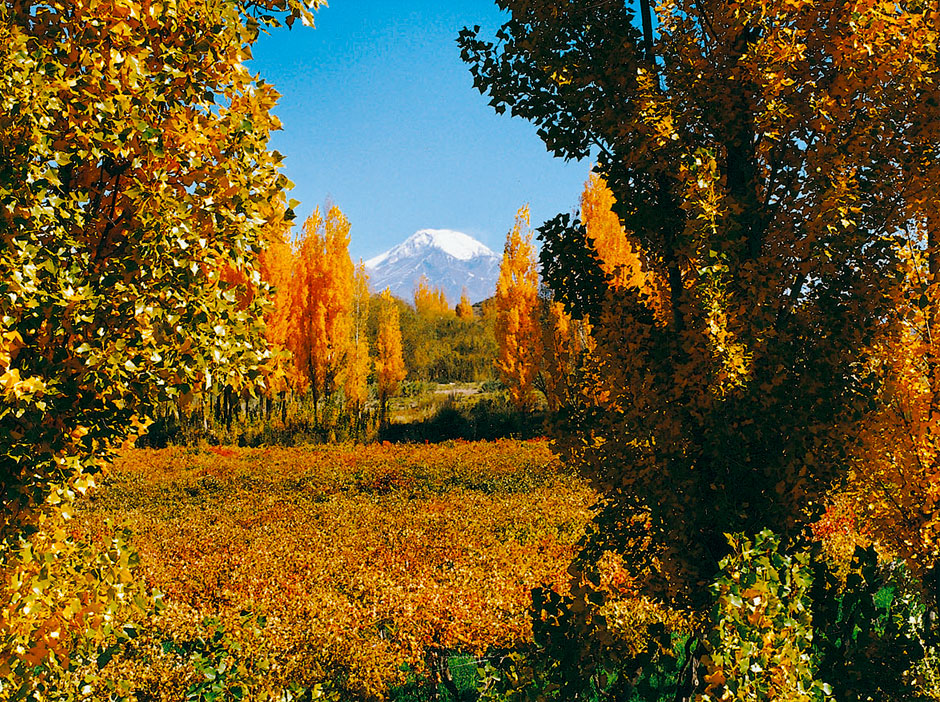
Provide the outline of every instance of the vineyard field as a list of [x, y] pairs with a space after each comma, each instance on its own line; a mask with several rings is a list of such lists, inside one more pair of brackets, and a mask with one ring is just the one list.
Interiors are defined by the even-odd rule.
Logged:
[[[164, 594], [166, 627], [185, 627], [212, 616], [223, 622], [244, 621], [246, 611], [265, 617], [250, 645], [270, 657], [272, 678], [308, 688], [322, 683], [353, 699], [382, 699], [411, 675], [425, 675], [436, 658], [465, 653], [476, 657], [529, 639], [531, 588], [547, 584], [566, 590], [566, 570], [590, 516], [595, 494], [554, 459], [545, 440], [249, 449], [216, 447], [129, 451], [118, 461], [102, 488], [80, 505], [79, 521], [92, 535], [109, 519], [131, 527], [148, 586]], [[147, 685], [164, 689], [173, 682], [150, 680]], [[160, 676], [159, 667], [151, 666], [139, 675]]]

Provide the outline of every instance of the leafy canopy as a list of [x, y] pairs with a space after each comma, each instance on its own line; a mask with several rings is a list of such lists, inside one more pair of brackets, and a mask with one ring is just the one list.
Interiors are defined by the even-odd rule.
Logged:
[[278, 94], [244, 66], [260, 30], [282, 20], [312, 22], [309, 7], [298, 0], [210, 0], [47, 2], [0, 2], [0, 432], [0, 540], [16, 530], [45, 499], [52, 483], [86, 475], [72, 486], [84, 491], [99, 459], [146, 423], [156, 401], [190, 396], [196, 389], [217, 384], [252, 385], [268, 354], [260, 325], [265, 302], [256, 261], [268, 228], [278, 229], [293, 216], [282, 195], [288, 182], [278, 171], [280, 156], [267, 148], [269, 133], [280, 125], [270, 113]]
[[887, 326], [900, 275], [899, 235], [926, 221], [928, 192], [935, 199], [937, 136], [937, 10], [919, 6], [863, 0], [745, 0], [738, 2], [671, 0], [658, 6], [655, 35], [645, 0], [636, 19], [632, 5], [613, 1], [552, 3], [500, 0], [511, 15], [493, 43], [466, 29], [459, 41], [478, 88], [490, 95], [493, 106], [533, 120], [550, 151], [567, 159], [598, 153], [598, 170], [609, 186], [637, 268], [655, 296], [636, 285], [610, 285], [580, 220], [560, 217], [542, 226], [544, 275], [555, 296], [578, 316], [590, 313], [597, 348], [588, 364], [582, 395], [568, 406], [560, 444], [606, 494], [609, 506], [598, 530], [598, 548], [629, 548], [623, 529], [634, 517], [650, 519], [654, 547], [637, 554], [637, 567], [652, 591], [699, 608], [708, 601], [707, 583], [728, 549], [724, 533], [754, 534], [769, 526], [788, 540], [798, 536], [832, 482], [845, 474], [847, 452], [870, 405], [875, 379], [864, 365], [870, 343]]

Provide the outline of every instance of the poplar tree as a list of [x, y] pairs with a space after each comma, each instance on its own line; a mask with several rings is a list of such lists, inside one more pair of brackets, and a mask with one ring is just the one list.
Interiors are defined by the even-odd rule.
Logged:
[[[568, 159], [597, 155], [597, 170], [613, 193], [613, 206], [639, 265], [619, 285], [612, 282], [582, 218], [562, 214], [541, 226], [543, 280], [574, 317], [590, 318], [596, 349], [585, 365], [583, 386], [564, 411], [556, 443], [605, 496], [587, 548], [574, 569], [589, 578], [601, 553], [621, 553], [644, 593], [693, 613], [695, 623], [674, 699], [689, 700], [704, 691], [696, 669], [709, 665], [710, 697], [731, 699], [739, 680], [759, 668], [769, 686], [780, 660], [753, 666], [745, 659], [721, 667], [741, 651], [715, 651], [706, 659], [715, 574], [735, 559], [742, 540], [772, 529], [774, 549], [796, 560], [807, 547], [808, 525], [822, 513], [831, 487], [852, 478], [856, 448], [873, 439], [873, 419], [885, 419], [885, 381], [901, 371], [918, 377], [904, 389], [914, 430], [880, 434], [892, 442], [915, 440], [898, 458], [914, 469], [904, 487], [912, 545], [900, 550], [922, 581], [929, 606], [938, 607], [937, 476], [940, 417], [940, 366], [936, 333], [940, 273], [938, 35], [940, 12], [935, 3], [870, 0], [699, 0], [571, 2], [498, 0], [510, 18], [492, 42], [467, 29], [459, 41], [476, 83], [496, 108], [534, 121], [549, 151]], [[838, 699], [910, 699], [897, 675], [873, 674], [849, 679], [866, 655], [844, 657], [838, 672], [836, 634], [822, 659]], [[589, 677], [594, 664], [586, 647], [564, 650], [572, 687]], [[841, 615], [820, 595], [813, 613], [816, 641], [824, 640]], [[886, 373], [878, 345], [885, 342], [921, 349]], [[577, 612], [582, 633], [604, 628], [584, 588]], [[613, 664], [626, 670], [611, 697], [628, 697], [635, 671], [625, 656]], [[891, 451], [877, 450], [886, 477], [902, 477]], [[814, 658], [804, 650], [797, 673], [804, 680], [813, 676]], [[644, 280], [627, 284], [638, 269]]]
[[406, 377], [406, 370], [403, 358], [398, 309], [389, 289], [387, 287], [381, 294], [378, 331], [376, 341], [375, 373], [380, 406], [381, 422], [386, 422], [388, 400], [398, 392], [401, 381]]
[[146, 606], [146, 587], [134, 583], [136, 554], [111, 526], [91, 537], [68, 525], [76, 495], [88, 493], [121, 445], [145, 432], [160, 403], [184, 401], [221, 383], [244, 390], [257, 389], [268, 353], [262, 321], [268, 309], [257, 257], [268, 235], [294, 218], [282, 195], [289, 181], [279, 172], [281, 157], [269, 147], [269, 135], [281, 125], [271, 112], [278, 94], [246, 67], [259, 32], [299, 18], [312, 25], [308, 3], [297, 0], [123, 2], [2, 0], [0, 4], [0, 632], [0, 696], [4, 699], [103, 699], [120, 694], [102, 681], [102, 668], [138, 634], [131, 624]]
[[419, 316], [426, 318], [431, 318], [449, 315], [453, 313], [442, 288], [431, 286], [426, 275], [422, 275], [417, 282], [414, 294], [414, 301], [415, 309]]
[[513, 404], [520, 408], [530, 407], [534, 399], [534, 382], [538, 373], [541, 360], [541, 335], [539, 326], [538, 273], [529, 223], [529, 208], [526, 204], [517, 213], [513, 227], [507, 235], [495, 296], [496, 315], [494, 329], [498, 347], [497, 369], [510, 394]]
[[349, 352], [354, 268], [348, 253], [350, 223], [337, 206], [331, 206], [323, 218], [318, 207], [304, 224], [304, 233], [296, 253], [296, 267], [292, 277], [291, 310], [291, 326], [288, 337], [288, 346], [293, 353], [298, 387], [311, 393], [314, 405], [314, 420], [318, 419], [318, 405], [321, 398], [327, 398], [337, 389], [337, 381], [347, 362]]
[[466, 290], [463, 290], [460, 300], [455, 309], [455, 313], [458, 319], [465, 320], [472, 320], [474, 315], [472, 306], [467, 295]]
[[293, 366], [287, 346], [291, 315], [291, 280], [294, 267], [294, 256], [289, 236], [290, 226], [282, 226], [269, 232], [266, 243], [266, 247], [259, 255], [259, 270], [261, 279], [271, 288], [271, 305], [264, 315], [265, 333], [272, 359], [266, 366], [265, 387], [266, 403], [276, 394], [287, 392], [289, 376], [293, 371]]
[[362, 410], [368, 397], [368, 378], [373, 366], [366, 332], [369, 298], [368, 275], [361, 258], [354, 273], [351, 319], [351, 337], [348, 362], [345, 370], [343, 386], [347, 410], [354, 414], [358, 423], [361, 418]]
[[[254, 286], [265, 233], [294, 215], [281, 204], [287, 179], [279, 173], [280, 156], [268, 148], [270, 133], [281, 125], [270, 112], [278, 95], [245, 67], [260, 29], [299, 18], [313, 23], [307, 4], [298, 0], [153, 3], [0, 2], [0, 393], [0, 542], [16, 533], [53, 491], [61, 496], [87, 488], [110, 455], [126, 439], [143, 431], [159, 403], [190, 397], [223, 378], [242, 387], [254, 386], [266, 353], [262, 327], [264, 295], [244, 298], [245, 280]], [[238, 277], [222, 278], [227, 267], [237, 270]]]
[[580, 213], [588, 243], [594, 250], [600, 270], [604, 273], [607, 285], [615, 288], [635, 290], [661, 318], [665, 313], [664, 306], [665, 294], [661, 277], [652, 272], [649, 263], [642, 256], [642, 251], [633, 237], [625, 229], [618, 215], [614, 212], [615, 198], [604, 178], [596, 173], [591, 173], [585, 184], [580, 201], [581, 209]]

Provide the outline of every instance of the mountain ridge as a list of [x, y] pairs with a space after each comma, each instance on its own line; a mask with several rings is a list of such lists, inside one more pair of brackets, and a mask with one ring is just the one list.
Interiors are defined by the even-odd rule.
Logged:
[[395, 247], [364, 262], [370, 277], [370, 284], [375, 292], [389, 287], [393, 295], [410, 301], [418, 281], [423, 274], [431, 285], [442, 289], [452, 305], [456, 304], [465, 288], [471, 303], [479, 302], [493, 295], [498, 277], [501, 257], [481, 242], [461, 232], [447, 229], [420, 229]]

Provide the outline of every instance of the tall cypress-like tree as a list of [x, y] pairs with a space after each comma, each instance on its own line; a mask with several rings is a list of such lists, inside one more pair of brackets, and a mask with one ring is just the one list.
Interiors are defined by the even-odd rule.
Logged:
[[496, 315], [494, 327], [498, 348], [497, 368], [509, 391], [512, 402], [519, 408], [530, 407], [534, 399], [534, 386], [541, 360], [541, 336], [539, 326], [538, 273], [529, 224], [529, 209], [527, 204], [518, 210], [513, 227], [507, 235], [495, 296]]
[[347, 409], [355, 415], [358, 423], [361, 417], [362, 410], [368, 397], [368, 378], [372, 368], [372, 361], [366, 331], [369, 298], [368, 275], [361, 258], [355, 270], [352, 294], [351, 325], [351, 336], [348, 360], [344, 375], [343, 384], [346, 405]]
[[376, 381], [380, 405], [381, 422], [387, 421], [388, 400], [398, 392], [401, 382], [406, 376], [406, 370], [402, 352], [401, 330], [399, 324], [399, 313], [390, 291], [387, 287], [381, 294], [381, 304], [376, 345], [376, 356], [375, 363]]
[[349, 350], [354, 268], [348, 253], [350, 223], [337, 206], [331, 206], [324, 218], [318, 207], [304, 224], [304, 235], [297, 246], [295, 270], [292, 277], [291, 310], [291, 325], [288, 337], [289, 348], [293, 352], [298, 388], [310, 391], [314, 404], [314, 417], [317, 422], [319, 401], [336, 391], [338, 378], [345, 367]]
[[289, 378], [293, 371], [293, 364], [287, 349], [291, 315], [291, 280], [294, 267], [294, 255], [289, 236], [289, 226], [284, 226], [269, 232], [266, 248], [259, 254], [259, 268], [261, 279], [273, 289], [271, 306], [264, 316], [266, 335], [272, 359], [267, 368], [265, 394], [268, 403], [277, 394], [283, 394], [287, 391]]

